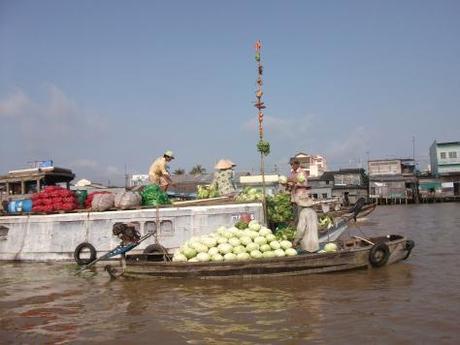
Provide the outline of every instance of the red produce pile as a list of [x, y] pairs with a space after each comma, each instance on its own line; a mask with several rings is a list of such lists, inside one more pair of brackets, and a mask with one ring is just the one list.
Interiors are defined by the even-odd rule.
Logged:
[[92, 202], [93, 199], [95, 195], [100, 194], [110, 194], [110, 192], [104, 191], [96, 192], [90, 192], [85, 201], [85, 208], [91, 208]]
[[33, 212], [43, 212], [47, 213], [55, 211], [69, 211], [73, 210], [78, 207], [77, 200], [73, 192], [64, 188], [57, 186], [47, 186], [42, 192], [34, 194], [32, 197], [33, 208], [32, 209]]

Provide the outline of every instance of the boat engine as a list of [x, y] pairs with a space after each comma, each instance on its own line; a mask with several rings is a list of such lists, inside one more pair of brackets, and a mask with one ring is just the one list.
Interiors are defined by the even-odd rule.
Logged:
[[121, 239], [122, 243], [122, 245], [125, 245], [138, 242], [141, 237], [139, 232], [136, 230], [135, 226], [128, 223], [115, 223], [113, 226], [113, 235], [116, 236]]

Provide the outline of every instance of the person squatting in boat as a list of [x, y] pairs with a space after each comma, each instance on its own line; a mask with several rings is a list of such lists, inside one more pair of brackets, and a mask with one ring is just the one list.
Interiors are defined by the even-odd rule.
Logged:
[[163, 154], [163, 156], [158, 158], [154, 161], [150, 167], [149, 172], [149, 178], [150, 182], [159, 185], [163, 191], [167, 191], [169, 186], [172, 182], [170, 174], [168, 171], [167, 163], [174, 159], [174, 155], [172, 151], [168, 150]]

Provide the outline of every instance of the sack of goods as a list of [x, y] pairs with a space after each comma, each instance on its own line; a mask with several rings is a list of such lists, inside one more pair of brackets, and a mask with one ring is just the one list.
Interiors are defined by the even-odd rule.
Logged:
[[85, 208], [91, 208], [93, 199], [96, 195], [101, 194], [110, 194], [110, 192], [104, 191], [96, 191], [98, 192], [93, 192], [89, 193], [87, 197], [84, 202]]
[[114, 202], [115, 196], [111, 193], [101, 193], [94, 195], [94, 196], [92, 200], [91, 207], [92, 211], [105, 211], [110, 209], [114, 207]]
[[297, 255], [297, 251], [292, 247], [292, 243], [286, 240], [278, 241], [276, 237], [271, 230], [261, 225], [255, 220], [248, 223], [247, 229], [239, 229], [236, 227], [227, 228], [222, 226], [214, 232], [210, 234], [192, 238], [176, 251], [173, 257], [173, 261], [182, 262], [205, 262], [239, 261], [280, 257]]
[[126, 191], [128, 192], [119, 193], [115, 195], [114, 204], [116, 208], [121, 209], [126, 209], [137, 206], [141, 205], [142, 201], [142, 198], [139, 193], [130, 191]]
[[33, 195], [32, 198], [32, 212], [39, 212], [48, 213], [56, 211], [70, 211], [76, 209], [78, 205], [78, 203], [74, 193], [71, 191], [59, 186], [47, 186], [43, 191]]
[[154, 206], [166, 204], [170, 204], [170, 202], [169, 198], [167, 194], [161, 190], [159, 186], [155, 184], [151, 184], [146, 186], [145, 186], [141, 194], [142, 198], [142, 204], [145, 205]]

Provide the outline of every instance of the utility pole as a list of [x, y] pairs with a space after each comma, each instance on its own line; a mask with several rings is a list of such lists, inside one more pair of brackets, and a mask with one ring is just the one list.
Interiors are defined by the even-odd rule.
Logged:
[[128, 184], [129, 180], [129, 176], [127, 172], [127, 165], [125, 162], [124, 166], [125, 178], [125, 189], [129, 187]]
[[369, 165], [370, 155], [370, 151], [366, 151], [367, 161], [367, 165], [366, 169], [368, 173], [369, 170]]
[[412, 158], [414, 161], [415, 163], [415, 136], [412, 136]]

